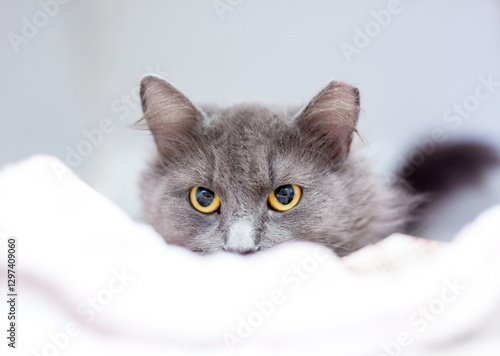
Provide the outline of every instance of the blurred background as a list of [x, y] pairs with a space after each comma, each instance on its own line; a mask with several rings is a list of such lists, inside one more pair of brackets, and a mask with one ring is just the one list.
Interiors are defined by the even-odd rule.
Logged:
[[[0, 54], [0, 166], [40, 153], [57, 156], [72, 168], [87, 183], [119, 205], [135, 219], [140, 219], [138, 181], [140, 173], [153, 148], [150, 134], [130, 127], [142, 116], [137, 94], [141, 75], [155, 73], [169, 80], [195, 102], [225, 105], [243, 101], [259, 101], [275, 104], [305, 103], [331, 79], [347, 81], [361, 89], [362, 113], [358, 129], [369, 144], [364, 148], [376, 170], [386, 174], [394, 171], [418, 140], [422, 143], [439, 136], [445, 141], [468, 138], [500, 146], [500, 2], [496, 0], [444, 0], [439, 2], [427, 0], [288, 1], [240, 0], [157, 1], [46, 0], [26, 2], [3, 0], [0, 4], [1, 29]], [[483, 209], [500, 201], [500, 173], [491, 172], [486, 185], [456, 196], [441, 213], [441, 224], [436, 225], [431, 235], [448, 236]]]

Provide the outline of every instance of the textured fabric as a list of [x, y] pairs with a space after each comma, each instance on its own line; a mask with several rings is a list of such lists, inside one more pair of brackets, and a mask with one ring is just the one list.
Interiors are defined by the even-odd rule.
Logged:
[[[36, 156], [6, 168], [0, 174], [0, 284], [6, 287], [6, 241], [9, 236], [17, 238], [17, 350], [13, 353], [4, 337], [0, 346], [1, 354], [48, 355], [294, 355], [498, 355], [500, 348], [500, 257], [500, 206], [491, 208], [466, 227], [448, 244], [397, 234], [341, 259], [323, 247], [307, 243], [293, 243], [250, 256], [223, 254], [203, 258], [181, 248], [167, 245], [150, 227], [133, 221], [118, 208], [81, 181], [57, 159], [44, 156]], [[0, 309], [3, 331], [6, 321], [7, 303], [1, 302]]]

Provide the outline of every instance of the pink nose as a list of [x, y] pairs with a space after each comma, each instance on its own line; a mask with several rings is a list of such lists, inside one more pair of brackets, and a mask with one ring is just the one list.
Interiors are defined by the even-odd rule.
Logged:
[[259, 246], [248, 247], [240, 248], [233, 248], [225, 246], [223, 246], [223, 250], [226, 252], [235, 253], [243, 255], [246, 255], [254, 253], [258, 251], [259, 250]]

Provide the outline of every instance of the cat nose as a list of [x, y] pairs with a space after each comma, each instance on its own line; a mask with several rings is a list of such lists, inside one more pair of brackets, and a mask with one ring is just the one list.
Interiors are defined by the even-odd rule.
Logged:
[[239, 221], [230, 226], [226, 241], [222, 248], [227, 252], [231, 252], [241, 254], [250, 254], [258, 251], [259, 247], [256, 243], [255, 238], [255, 232], [252, 224], [246, 221]]
[[257, 252], [259, 249], [259, 247], [257, 246], [247, 249], [232, 249], [228, 247], [224, 246], [223, 245], [223, 250], [226, 252], [235, 253], [243, 255], [246, 255], [251, 254]]

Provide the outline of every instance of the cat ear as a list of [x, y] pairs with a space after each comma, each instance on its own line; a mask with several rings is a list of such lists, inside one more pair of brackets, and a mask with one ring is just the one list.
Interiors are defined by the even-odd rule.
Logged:
[[171, 157], [177, 152], [181, 151], [185, 148], [192, 142], [193, 136], [202, 125], [203, 119], [203, 114], [178, 90], [169, 83], [163, 79], [154, 75], [147, 75], [141, 80], [140, 93], [144, 116], [143, 117], [154, 137], [159, 152], [167, 157]]
[[353, 133], [357, 133], [356, 126], [360, 110], [360, 102], [358, 89], [346, 83], [342, 82], [332, 81], [314, 97], [304, 109], [297, 116], [296, 123], [300, 130], [311, 139], [322, 151], [327, 150], [329, 157], [335, 160], [344, 159], [348, 154]]

